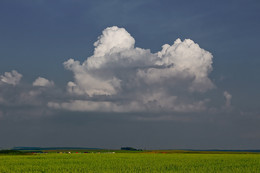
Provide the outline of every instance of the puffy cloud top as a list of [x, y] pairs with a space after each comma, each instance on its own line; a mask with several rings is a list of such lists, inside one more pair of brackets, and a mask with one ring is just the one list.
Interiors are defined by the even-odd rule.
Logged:
[[[81, 64], [80, 62], [73, 59], [70, 59], [64, 63], [65, 68], [74, 72], [74, 81], [70, 81], [67, 86], [69, 93], [76, 95], [84, 96], [89, 100], [71, 100], [65, 103], [49, 103], [49, 106], [59, 108], [63, 107], [71, 110], [94, 111], [93, 109], [112, 111], [149, 111], [157, 110], [185, 112], [206, 110], [205, 105], [209, 99], [197, 100], [191, 97], [193, 92], [202, 93], [214, 88], [214, 85], [208, 76], [212, 69], [212, 54], [202, 48], [192, 40], [186, 39], [182, 41], [178, 38], [172, 45], [166, 44], [162, 46], [162, 50], [156, 53], [151, 53], [150, 50], [134, 47], [135, 40], [125, 29], [114, 26], [105, 29], [94, 44], [95, 48], [94, 54]], [[103, 100], [97, 100], [101, 96]]]
[[179, 39], [177, 39], [172, 46], [166, 44], [162, 46], [162, 51], [158, 52], [156, 60], [153, 64], [160, 66], [169, 67], [167, 68], [151, 68], [144, 73], [141, 71], [140, 75], [146, 78], [149, 82], [158, 82], [162, 79], [168, 79], [177, 77], [185, 79], [186, 78], [194, 78], [190, 80], [193, 81], [189, 87], [190, 91], [198, 91], [203, 92], [214, 87], [213, 83], [211, 81], [208, 76], [212, 69], [212, 55], [208, 52], [200, 48], [198, 44], [194, 43], [191, 39], [185, 39], [183, 42]]
[[20, 81], [22, 77], [22, 74], [21, 74], [14, 70], [10, 71], [12, 72], [5, 72], [3, 76], [2, 74], [0, 77], [0, 82], [1, 80], [0, 84], [2, 83], [11, 84], [9, 85], [14, 85], [14, 86], [18, 84], [19, 84]]
[[33, 83], [33, 86], [50, 87], [54, 85], [54, 82], [53, 81], [49, 81], [48, 79], [42, 77], [38, 77]]
[[134, 39], [124, 28], [119, 28], [115, 26], [111, 27], [109, 27], [102, 32], [102, 34], [94, 44], [95, 48], [94, 55], [96, 57], [104, 56], [105, 54], [109, 54], [119, 52], [123, 50], [129, 49], [134, 47], [135, 40]]

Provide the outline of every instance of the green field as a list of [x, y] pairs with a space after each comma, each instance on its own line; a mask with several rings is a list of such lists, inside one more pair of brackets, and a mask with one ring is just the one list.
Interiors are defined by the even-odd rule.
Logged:
[[56, 153], [21, 155], [0, 155], [0, 173], [19, 172], [60, 172], [98, 172], [96, 173], [105, 172], [172, 172], [228, 172], [237, 173], [242, 172], [247, 173], [256, 172], [254, 173], [260, 172], [260, 154], [216, 154], [184, 153], [174, 153], [170, 154], [156, 153], [143, 153], [85, 153], [78, 154], [74, 153], [70, 154], [60, 154]]

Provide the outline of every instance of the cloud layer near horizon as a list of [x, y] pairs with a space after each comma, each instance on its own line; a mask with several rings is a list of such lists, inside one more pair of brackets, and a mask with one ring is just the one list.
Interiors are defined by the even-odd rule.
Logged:
[[113, 26], [105, 29], [94, 44], [95, 48], [93, 55], [89, 57], [82, 63], [74, 59], [70, 59], [64, 63], [64, 67], [74, 73], [74, 81], [67, 82], [67, 90], [70, 96], [66, 101], [56, 102], [52, 101], [48, 102], [48, 107], [59, 109], [65, 109], [75, 111], [121, 112], [165, 111], [166, 112], [195, 112], [202, 111], [207, 109], [206, 105], [209, 101], [208, 97], [197, 99], [194, 94], [202, 95], [206, 92], [214, 87], [214, 85], [208, 76], [212, 69], [212, 59], [213, 57], [211, 53], [199, 47], [200, 46], [189, 39], [182, 40], [178, 39], [171, 45], [166, 44], [162, 46], [162, 50], [156, 53], [151, 53], [149, 49], [144, 49], [135, 47], [135, 40], [124, 28], [120, 28]]

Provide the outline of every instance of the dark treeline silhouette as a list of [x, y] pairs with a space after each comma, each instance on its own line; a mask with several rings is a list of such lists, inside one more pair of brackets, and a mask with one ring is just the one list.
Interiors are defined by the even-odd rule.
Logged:
[[121, 150], [136, 151], [142, 151], [142, 149], [138, 149], [131, 147], [121, 147]]

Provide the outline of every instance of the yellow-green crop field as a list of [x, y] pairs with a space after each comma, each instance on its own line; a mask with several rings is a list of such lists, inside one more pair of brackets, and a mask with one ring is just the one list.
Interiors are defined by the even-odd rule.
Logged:
[[67, 154], [49, 153], [47, 154], [19, 155], [0, 155], [0, 173], [26, 173], [35, 172], [40, 173], [47, 172], [56, 173], [69, 172], [94, 172], [98, 173], [107, 172], [162, 172], [186, 172], [184, 173], [193, 172], [203, 172], [208, 173], [213, 172], [252, 173], [260, 173], [260, 154], [190, 154], [178, 153], [172, 154], [150, 153], [103, 153]]

